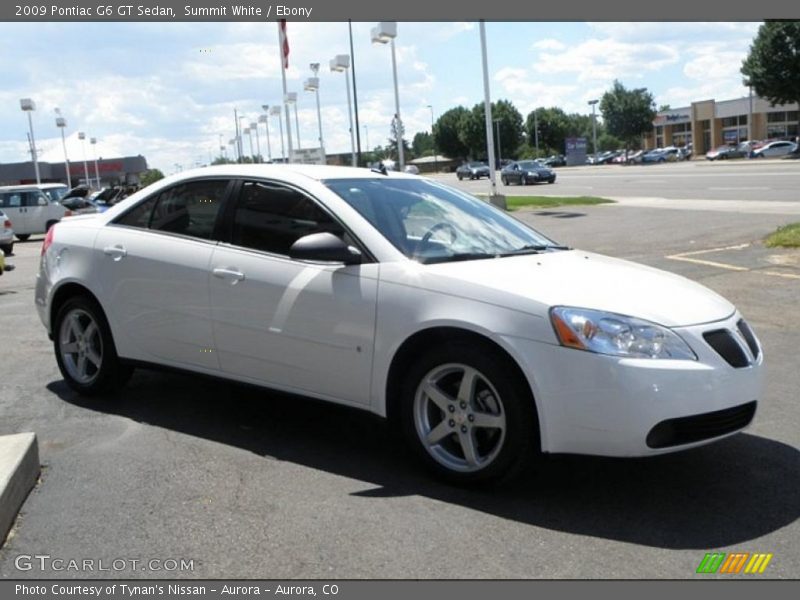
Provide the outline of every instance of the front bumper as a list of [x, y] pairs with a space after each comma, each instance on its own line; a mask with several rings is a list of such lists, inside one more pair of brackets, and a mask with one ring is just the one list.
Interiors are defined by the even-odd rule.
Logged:
[[[741, 430], [750, 423], [763, 390], [763, 354], [759, 344], [756, 357], [743, 339], [740, 344], [748, 359], [747, 366], [734, 367], [704, 339], [703, 334], [724, 329], [735, 333], [741, 316], [737, 314], [716, 323], [674, 329], [692, 348], [698, 357], [698, 361], [622, 358], [591, 353], [518, 338], [506, 338], [522, 361], [536, 400], [540, 421], [543, 450], [555, 453], [573, 453], [612, 456], [644, 456], [664, 453], [705, 444]], [[748, 416], [743, 414], [745, 404], [753, 409]]]

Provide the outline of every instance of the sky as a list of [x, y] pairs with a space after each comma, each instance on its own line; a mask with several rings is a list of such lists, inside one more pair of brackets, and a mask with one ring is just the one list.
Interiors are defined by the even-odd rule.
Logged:
[[[234, 133], [234, 108], [255, 122], [264, 105], [277, 105], [282, 97], [277, 28], [276, 22], [244, 23], [0, 23], [0, 163], [28, 160], [27, 121], [18, 100], [31, 97], [37, 105], [32, 117], [40, 161], [63, 162], [63, 152], [54, 109], [58, 106], [67, 120], [67, 151], [71, 161], [84, 160], [78, 130], [97, 138], [96, 153], [104, 158], [140, 154], [166, 174], [201, 164], [220, 154], [220, 136], [228, 154]], [[759, 23], [620, 23], [488, 22], [486, 26], [491, 98], [511, 100], [524, 117], [536, 107], [558, 106], [569, 112], [589, 113], [588, 99], [600, 98], [616, 78], [627, 87], [646, 87], [659, 105], [681, 107], [702, 99], [729, 99], [747, 95], [739, 70]], [[479, 26], [475, 22], [400, 23], [396, 43], [401, 114], [409, 141], [417, 131], [431, 131], [431, 105], [434, 118], [458, 104], [470, 107], [483, 100]], [[329, 153], [350, 151], [345, 77], [327, 67], [336, 54], [349, 54], [348, 23], [287, 23], [289, 46], [288, 91], [297, 91], [301, 146], [316, 146], [319, 138], [314, 93], [302, 91], [312, 62], [320, 62], [320, 98], [325, 149]], [[354, 57], [362, 148], [386, 144], [395, 110], [390, 46], [370, 43], [370, 30], [376, 23], [353, 23]], [[277, 117], [269, 118], [272, 156], [281, 155]], [[264, 125], [259, 125], [261, 155], [268, 155]], [[93, 147], [86, 142], [86, 157], [93, 160]]]

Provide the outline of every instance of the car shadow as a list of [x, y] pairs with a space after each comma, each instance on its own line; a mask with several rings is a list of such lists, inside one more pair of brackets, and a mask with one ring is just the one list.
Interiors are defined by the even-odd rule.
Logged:
[[257, 455], [287, 461], [374, 484], [374, 488], [354, 495], [379, 498], [419, 495], [523, 523], [547, 529], [669, 549], [707, 549], [739, 544], [759, 538], [794, 522], [800, 512], [800, 451], [788, 445], [751, 434], [740, 434], [709, 446], [674, 454], [640, 459], [615, 459], [561, 455], [552, 456], [514, 482], [490, 488], [467, 489], [449, 486], [433, 479], [410, 456], [382, 419], [365, 412], [305, 398], [178, 374], [138, 370], [129, 384], [112, 398], [88, 399], [77, 395], [61, 380], [48, 383], [47, 388], [69, 404], [237, 447]]
[[574, 218], [585, 217], [586, 213], [573, 212], [557, 211], [537, 211], [532, 214], [539, 216], [545, 216], [563, 219], [570, 218]]

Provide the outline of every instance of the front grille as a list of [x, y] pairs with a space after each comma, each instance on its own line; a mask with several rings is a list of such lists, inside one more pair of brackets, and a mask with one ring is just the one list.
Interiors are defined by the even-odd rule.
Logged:
[[759, 355], [759, 348], [754, 334], [747, 323], [742, 319], [740, 319], [737, 324], [739, 330], [751, 351], [754, 358], [757, 359]]
[[736, 340], [733, 334], [728, 329], [721, 329], [704, 333], [703, 336], [707, 343], [727, 362], [734, 368], [740, 368], [748, 366], [750, 363], [742, 347]]
[[659, 423], [651, 429], [646, 438], [647, 446], [654, 449], [663, 448], [687, 444], [709, 439], [731, 433], [743, 428], [751, 422], [755, 414], [757, 402], [753, 401], [746, 404], [722, 410], [697, 415], [666, 420]]

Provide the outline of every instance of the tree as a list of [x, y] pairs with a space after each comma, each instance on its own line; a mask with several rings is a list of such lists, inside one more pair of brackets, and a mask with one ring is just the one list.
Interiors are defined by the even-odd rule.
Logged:
[[412, 143], [412, 150], [414, 155], [418, 157], [420, 156], [433, 155], [434, 151], [434, 147], [433, 138], [429, 132], [419, 132], [415, 134]]
[[744, 76], [744, 84], [753, 88], [757, 95], [765, 98], [774, 104], [788, 104], [800, 101], [800, 21], [787, 21], [767, 20], [760, 27], [747, 57], [743, 62], [741, 72]]
[[644, 88], [627, 90], [620, 82], [615, 80], [612, 89], [604, 94], [600, 103], [600, 108], [607, 132], [623, 141], [625, 145], [626, 152], [631, 145], [635, 145], [637, 140], [646, 132], [652, 130], [652, 123], [656, 114], [653, 96]]
[[539, 139], [539, 148], [543, 150], [543, 154], [564, 153], [564, 141], [570, 130], [570, 120], [564, 111], [558, 107], [546, 108], [540, 107], [531, 112], [526, 118], [525, 129], [528, 139], [528, 145], [532, 148], [536, 148], [536, 135], [535, 126], [538, 125]]
[[441, 115], [434, 125], [433, 130], [433, 135], [436, 147], [441, 154], [456, 159], [466, 158], [468, 150], [459, 137], [459, 125], [463, 116], [470, 112], [463, 106], [459, 106], [449, 110]]
[[158, 169], [149, 169], [143, 173], [140, 178], [140, 183], [141, 187], [145, 187], [159, 180], [164, 178], [164, 174]]
[[[499, 129], [499, 147], [502, 153], [507, 156], [516, 155], [517, 151], [523, 140], [523, 117], [509, 100], [500, 100], [492, 105], [492, 120], [499, 120], [499, 128], [497, 123], [492, 123], [493, 133], [497, 150], [497, 132]], [[460, 121], [459, 137], [473, 158], [486, 156], [487, 152], [486, 127], [484, 103], [477, 103], [470, 112], [463, 115]]]

